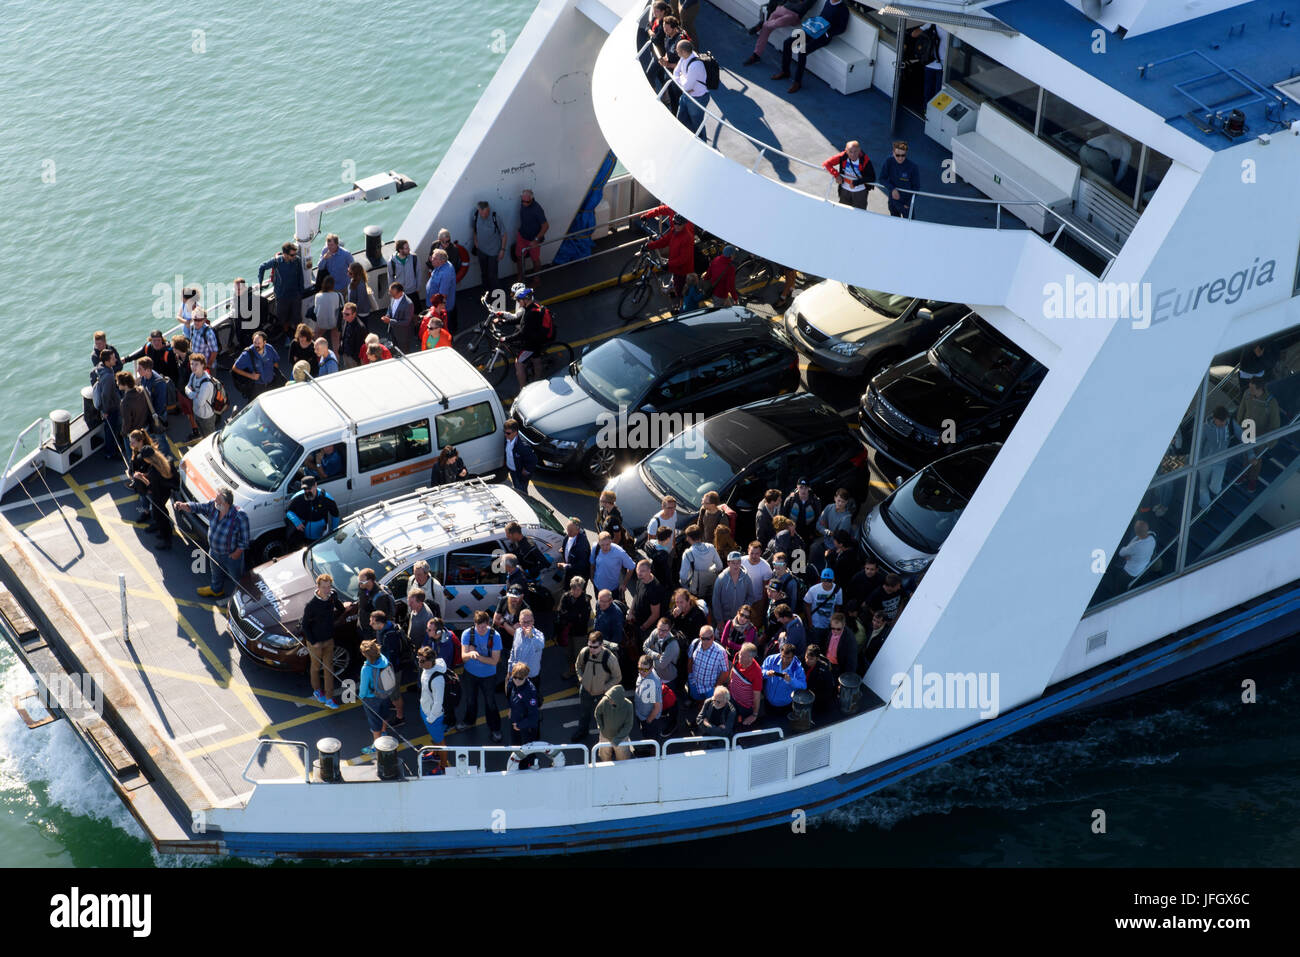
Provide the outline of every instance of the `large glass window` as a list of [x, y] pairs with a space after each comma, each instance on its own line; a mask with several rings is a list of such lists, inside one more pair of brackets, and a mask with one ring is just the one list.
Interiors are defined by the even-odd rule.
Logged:
[[302, 447], [277, 426], [264, 411], [258, 402], [248, 405], [226, 425], [216, 440], [223, 462], [243, 480], [256, 488], [266, 491], [279, 489], [288, 472], [297, 464], [302, 454]]
[[992, 102], [1004, 113], [1030, 131], [1034, 131], [1038, 108], [1039, 86], [957, 38], [952, 38], [950, 51], [948, 81], [950, 85], [978, 103], [986, 100]]
[[1094, 605], [1218, 558], [1235, 549], [1300, 524], [1300, 329], [1299, 325], [1276, 336], [1216, 356], [1161, 460], [1137, 514], [1117, 547], [1093, 600]]
[[453, 410], [435, 415], [435, 424], [439, 448], [462, 443], [490, 434], [495, 430], [495, 421], [490, 402], [481, 402], [468, 407]]
[[1140, 209], [1144, 208], [1154, 194], [1173, 162], [1169, 158], [1152, 149], [1147, 148], [1141, 195], [1138, 197]]
[[1045, 92], [1040, 131], [1042, 137], [1078, 161], [1083, 175], [1120, 195], [1131, 205], [1134, 199], [1141, 156], [1141, 144], [1050, 92]]
[[431, 451], [430, 428], [426, 418], [390, 429], [357, 438], [359, 469], [363, 472], [395, 465], [405, 461], [429, 455]]

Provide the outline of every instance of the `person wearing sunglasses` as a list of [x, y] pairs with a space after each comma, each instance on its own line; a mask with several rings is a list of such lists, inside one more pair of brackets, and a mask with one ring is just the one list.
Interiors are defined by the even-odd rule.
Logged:
[[919, 168], [916, 163], [908, 159], [908, 143], [904, 140], [896, 140], [892, 145], [892, 152], [882, 165], [878, 181], [886, 191], [890, 216], [907, 217], [913, 197], [912, 191], [920, 190]]

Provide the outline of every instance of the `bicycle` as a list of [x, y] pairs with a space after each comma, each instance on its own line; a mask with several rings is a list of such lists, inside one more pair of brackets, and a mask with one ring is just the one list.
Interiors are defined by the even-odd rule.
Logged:
[[[487, 293], [481, 301], [490, 314], [470, 335], [477, 335], [472, 350], [467, 347], [468, 360], [495, 387], [503, 382], [510, 364], [517, 362], [521, 349], [518, 340], [518, 328], [507, 328], [512, 324], [517, 324], [519, 318], [513, 314], [494, 310], [487, 306]], [[547, 378], [568, 367], [573, 359], [573, 348], [568, 344], [558, 340], [549, 344], [543, 352], [534, 356], [537, 379]], [[484, 343], [484, 338], [490, 339], [490, 343]]]
[[646, 251], [644, 245], [633, 261], [637, 265], [633, 278], [624, 288], [619, 300], [617, 311], [620, 318], [625, 321], [629, 321], [637, 317], [644, 309], [657, 289], [670, 298], [673, 293], [673, 280], [667, 272], [667, 261], [655, 256], [653, 251]]
[[[649, 250], [647, 241], [636, 251], [619, 272], [617, 286], [621, 287], [625, 284], [634, 282], [656, 267], [666, 266], [666, 257], [657, 250]], [[637, 227], [651, 239], [657, 239], [661, 234], [653, 224], [638, 220]]]

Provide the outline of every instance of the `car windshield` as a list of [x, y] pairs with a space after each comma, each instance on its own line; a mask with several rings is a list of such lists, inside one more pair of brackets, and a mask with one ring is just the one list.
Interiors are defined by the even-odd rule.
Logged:
[[382, 580], [395, 566], [383, 558], [365, 535], [359, 522], [353, 521], [344, 524], [328, 537], [320, 540], [306, 550], [304, 562], [313, 579], [322, 573], [328, 573], [333, 577], [335, 589], [349, 600], [354, 599], [358, 591], [358, 581], [360, 570], [368, 567], [375, 570], [377, 578]]
[[529, 495], [523, 495], [525, 500], [532, 510], [537, 519], [539, 525], [551, 531], [561, 535], [566, 535], [565, 526], [560, 522], [551, 508], [539, 500]]
[[898, 317], [912, 301], [914, 297], [888, 293], [856, 286], [848, 285], [847, 288], [850, 294], [861, 303], [876, 311], [891, 317]]
[[582, 356], [575, 363], [577, 381], [583, 389], [603, 403], [613, 408], [637, 403], [656, 377], [651, 358], [646, 352], [619, 338], [606, 342]]
[[1029, 364], [1035, 362], [1003, 336], [973, 319], [969, 319], [959, 324], [933, 347], [932, 357], [943, 370], [973, 390], [988, 397], [999, 398], [1014, 385]]
[[721, 490], [740, 467], [726, 460], [710, 446], [700, 429], [696, 427], [680, 434], [645, 460], [643, 467], [650, 480], [663, 492], [671, 495], [677, 500], [679, 508], [689, 511], [698, 510], [705, 492]]
[[286, 435], [265, 413], [258, 402], [247, 406], [223, 428], [217, 440], [217, 447], [225, 464], [246, 482], [259, 489], [268, 491], [278, 489], [289, 472], [296, 466], [302, 455], [303, 448]]
[[935, 554], [959, 519], [970, 498], [953, 487], [934, 465], [918, 473], [886, 499], [880, 506], [881, 516], [894, 533], [919, 551]]

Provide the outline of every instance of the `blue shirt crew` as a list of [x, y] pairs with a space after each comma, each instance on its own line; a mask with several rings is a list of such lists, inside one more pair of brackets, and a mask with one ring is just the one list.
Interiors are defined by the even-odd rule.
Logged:
[[296, 258], [292, 261], [279, 254], [259, 266], [258, 278], [259, 286], [263, 281], [265, 273], [269, 270], [272, 275], [272, 282], [277, 300], [288, 301], [301, 301], [305, 291], [302, 265]]
[[359, 690], [359, 697], [373, 699], [381, 698], [387, 702], [387, 695], [381, 695], [375, 684], [375, 677], [377, 673], [388, 667], [389, 662], [381, 653], [378, 658], [373, 664], [368, 661], [364, 661], [361, 670]]
[[531, 241], [536, 239], [541, 231], [542, 225], [547, 221], [546, 214], [536, 199], [528, 207], [520, 203], [520, 213], [519, 232], [525, 240]]
[[431, 301], [434, 294], [441, 293], [445, 296], [445, 305], [449, 314], [455, 307], [456, 283], [455, 269], [447, 262], [433, 270], [426, 286], [426, 302]]
[[256, 373], [261, 384], [268, 385], [274, 380], [274, 368], [279, 360], [278, 352], [268, 343], [260, 355], [255, 348], [250, 348], [243, 351], [235, 363], [235, 367], [243, 371]]
[[167, 417], [167, 394], [166, 383], [160, 374], [156, 371], [147, 378], [139, 375], [138, 380], [139, 384], [147, 390], [152, 404], [152, 411], [165, 421]]
[[718, 678], [728, 667], [728, 660], [725, 652], [715, 640], [706, 651], [698, 638], [691, 643], [690, 657], [693, 662], [688, 684], [692, 699], [699, 701], [712, 695]]
[[[797, 656], [793, 657], [788, 667], [782, 667], [780, 653], [771, 655], [763, 661], [762, 669], [764, 673], [763, 694], [770, 704], [776, 707], [782, 707], [791, 704], [793, 691], [806, 688], [806, 676]], [[781, 672], [789, 675], [788, 679], [779, 677]], [[777, 673], [769, 676], [769, 671]]]
[[328, 351], [326, 357], [320, 360], [317, 375], [317, 379], [321, 376], [339, 371], [339, 367], [336, 355], [333, 351]]
[[521, 662], [529, 667], [529, 678], [537, 678], [540, 673], [545, 639], [541, 631], [534, 628], [531, 636], [525, 637], [521, 630], [517, 629], [511, 651], [508, 658], [507, 675], [511, 674], [514, 664]]
[[349, 281], [348, 269], [354, 261], [353, 255], [340, 245], [338, 251], [330, 257], [321, 260], [318, 264], [318, 269], [322, 269], [334, 279], [335, 290], [341, 292], [347, 288]]
[[[901, 192], [901, 190], [920, 190], [919, 169], [916, 163], [908, 159], [900, 163], [891, 155], [884, 161], [878, 180], [885, 190], [890, 213], [898, 216], [905, 215], [914, 197], [908, 193]], [[899, 200], [894, 200], [890, 194], [895, 189], [900, 189]]]
[[[491, 629], [484, 635], [479, 635], [473, 626], [465, 629], [461, 636], [461, 644], [487, 658], [503, 648], [502, 640], [497, 630]], [[495, 666], [486, 661], [468, 659], [464, 661], [464, 670], [475, 677], [486, 678], [494, 676], [497, 670]]]
[[635, 570], [636, 565], [620, 546], [611, 544], [609, 551], [605, 552], [598, 547], [592, 552], [592, 583], [597, 592], [607, 589], [616, 594], [619, 590], [623, 570]]
[[214, 502], [192, 504], [191, 511], [208, 519], [210, 523], [208, 533], [210, 553], [225, 559], [236, 549], [247, 549], [249, 544], [249, 522], [246, 514], [235, 505], [230, 506], [224, 519], [220, 517]]
[[616, 604], [612, 603], [608, 609], [602, 610], [597, 607], [596, 615], [592, 624], [592, 630], [600, 632], [604, 640], [619, 643], [623, 638], [625, 615]]

